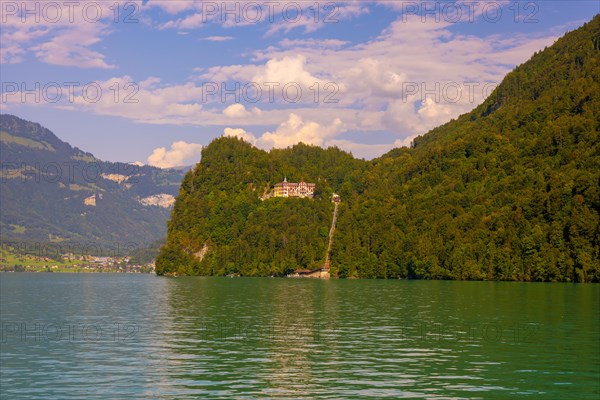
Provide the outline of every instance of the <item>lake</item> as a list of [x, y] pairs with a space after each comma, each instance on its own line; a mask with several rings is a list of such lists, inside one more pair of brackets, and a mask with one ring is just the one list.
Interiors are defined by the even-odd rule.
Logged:
[[20, 274], [0, 273], [0, 317], [1, 321], [0, 398], [12, 399], [31, 398], [160, 398], [357, 398], [506, 399], [514, 397], [560, 399], [598, 399], [600, 395], [600, 284], [421, 281], [335, 280], [259, 278], [166, 278], [149, 275], [102, 274]]

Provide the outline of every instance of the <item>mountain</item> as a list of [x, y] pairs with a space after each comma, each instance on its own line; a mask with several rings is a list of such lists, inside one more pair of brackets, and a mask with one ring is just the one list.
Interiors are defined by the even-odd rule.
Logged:
[[[600, 36], [600, 16], [596, 16], [592, 21], [565, 36], [512, 71], [486, 101], [471, 112], [416, 139], [412, 149], [395, 149], [376, 162], [370, 172], [376, 179], [367, 181], [367, 188], [340, 216], [340, 237], [334, 249], [340, 275], [379, 276], [449, 279], [486, 279], [536, 281], [600, 281], [600, 147], [600, 52], [595, 44]], [[377, 198], [378, 207], [364, 210], [373, 198]], [[351, 236], [351, 229], [358, 231], [356, 241]]]
[[142, 247], [164, 236], [169, 212], [183, 175], [181, 171], [160, 169], [154, 167], [101, 161], [92, 155], [62, 141], [49, 130], [36, 123], [23, 120], [14, 115], [0, 115], [0, 154], [2, 186], [0, 192], [0, 226], [3, 243], [35, 242], [40, 243], [76, 243], [101, 246], [120, 244], [129, 247]]
[[[173, 272], [192, 274], [210, 274], [277, 275], [292, 271], [297, 267], [312, 268], [322, 264], [326, 249], [333, 207], [330, 201], [332, 190], [353, 185], [362, 175], [365, 163], [336, 148], [325, 149], [299, 144], [292, 148], [267, 152], [258, 149], [239, 139], [223, 137], [213, 141], [202, 153], [202, 161], [185, 176], [168, 227], [167, 244], [162, 249], [157, 261], [161, 268], [158, 273]], [[290, 181], [316, 182], [315, 199], [298, 199], [270, 198], [264, 201], [260, 200], [274, 184], [283, 181], [285, 177]]]
[[[203, 150], [202, 161], [185, 176], [169, 222], [167, 240], [157, 259], [157, 273], [216, 275], [281, 275], [298, 268], [319, 268], [324, 262], [333, 206], [328, 197], [334, 192], [342, 196], [331, 256], [331, 275], [342, 277], [441, 279], [475, 279], [537, 281], [600, 281], [600, 94], [600, 52], [595, 44], [600, 36], [600, 15], [564, 37], [512, 71], [483, 104], [464, 115], [416, 139], [412, 148], [398, 148], [371, 162], [360, 161], [334, 147], [326, 150], [301, 144], [288, 149], [265, 152], [235, 138], [218, 138]], [[316, 182], [315, 199], [259, 199], [272, 185], [285, 177], [292, 181]]]

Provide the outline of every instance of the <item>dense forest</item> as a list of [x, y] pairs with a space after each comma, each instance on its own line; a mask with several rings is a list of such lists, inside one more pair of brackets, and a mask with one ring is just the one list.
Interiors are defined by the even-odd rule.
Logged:
[[[300, 144], [291, 148], [266, 152], [236, 138], [218, 138], [203, 150], [201, 163], [186, 175], [168, 225], [168, 238], [157, 259], [157, 273], [220, 275], [235, 273], [250, 276], [282, 275], [295, 269], [322, 266], [332, 214], [331, 192], [340, 193], [342, 200], [331, 260], [331, 275], [340, 277], [600, 282], [600, 52], [596, 44], [600, 33], [600, 15], [591, 22], [568, 34], [510, 73], [484, 103], [472, 111], [416, 139], [411, 148], [398, 148], [372, 161], [359, 160], [336, 148], [323, 149]], [[284, 178], [317, 183], [315, 199], [258, 199], [263, 193]]]
[[[219, 138], [203, 150], [201, 163], [184, 177], [168, 229], [167, 244], [162, 249], [157, 261], [157, 271], [190, 274], [207, 274], [280, 275], [298, 268], [316, 268], [323, 264], [333, 208], [330, 199], [333, 190], [352, 189], [354, 181], [358, 184], [367, 164], [336, 148], [323, 149], [302, 144], [283, 150], [262, 151], [239, 139], [233, 138]], [[316, 182], [315, 199], [295, 199], [273, 198], [263, 201], [258, 198], [276, 183], [282, 181], [286, 177], [291, 181]], [[206, 244], [206, 255], [201, 262], [200, 252]]]

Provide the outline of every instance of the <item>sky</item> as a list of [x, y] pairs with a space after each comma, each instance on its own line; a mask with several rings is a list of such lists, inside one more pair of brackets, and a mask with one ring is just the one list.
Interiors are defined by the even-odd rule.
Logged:
[[600, 0], [484, 1], [263, 1], [135, 0], [20, 1], [0, 0], [0, 111], [42, 124], [64, 140], [107, 161], [141, 162], [165, 168], [197, 163], [203, 147], [219, 136], [238, 136], [263, 149], [282, 148], [302, 142], [324, 147], [336, 146], [366, 160], [382, 155], [394, 147], [407, 146], [417, 136], [468, 111], [480, 104], [513, 68], [600, 12]]

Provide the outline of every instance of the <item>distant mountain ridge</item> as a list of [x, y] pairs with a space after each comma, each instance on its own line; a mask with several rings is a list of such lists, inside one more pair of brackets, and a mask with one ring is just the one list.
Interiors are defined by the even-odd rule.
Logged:
[[49, 242], [57, 243], [80, 242], [103, 244], [127, 243], [131, 246], [142, 247], [164, 236], [167, 220], [174, 197], [178, 192], [183, 173], [175, 169], [165, 170], [150, 166], [141, 166], [128, 163], [106, 162], [61, 140], [53, 133], [39, 124], [21, 119], [13, 115], [3, 114], [0, 118], [0, 155], [2, 187], [0, 191], [0, 229], [2, 241]]

